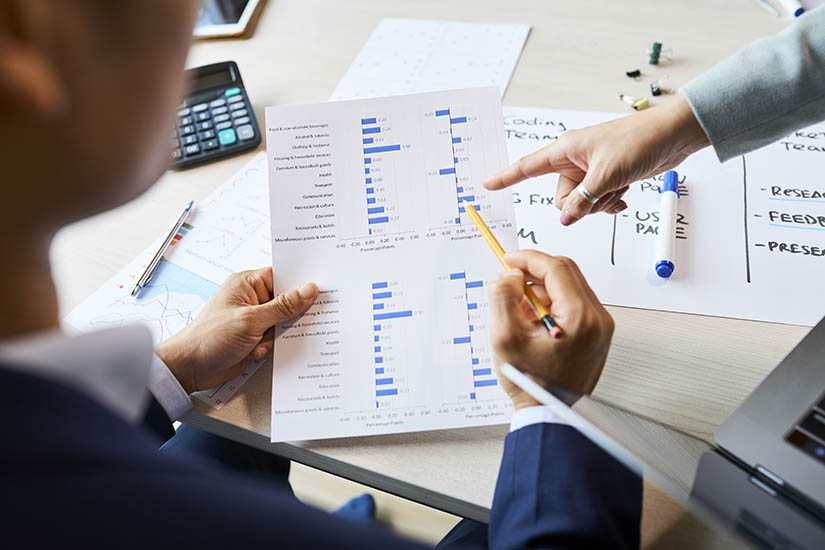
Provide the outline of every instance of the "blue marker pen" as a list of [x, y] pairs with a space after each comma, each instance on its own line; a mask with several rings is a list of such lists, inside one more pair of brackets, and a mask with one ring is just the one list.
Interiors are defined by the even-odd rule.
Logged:
[[667, 279], [671, 276], [675, 269], [674, 261], [676, 233], [677, 202], [679, 197], [677, 172], [671, 170], [665, 173], [661, 194], [658, 233], [656, 246], [655, 271], [660, 278]]

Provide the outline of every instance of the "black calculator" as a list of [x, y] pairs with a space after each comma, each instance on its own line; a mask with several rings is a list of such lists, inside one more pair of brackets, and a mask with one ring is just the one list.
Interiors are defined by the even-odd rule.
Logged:
[[256, 148], [261, 142], [261, 136], [254, 113], [235, 62], [229, 61], [195, 68], [186, 71], [191, 90], [189, 95], [179, 108], [175, 127], [172, 131], [173, 148], [171, 169], [181, 169], [209, 162]]

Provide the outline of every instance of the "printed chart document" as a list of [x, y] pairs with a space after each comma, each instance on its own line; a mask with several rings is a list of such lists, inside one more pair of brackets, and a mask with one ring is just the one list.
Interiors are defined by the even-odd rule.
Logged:
[[[818, 289], [825, 276], [825, 183], [819, 175], [825, 155], [825, 124], [794, 133], [767, 147], [721, 165], [710, 148], [695, 154], [678, 167], [679, 187], [675, 273], [666, 283], [653, 273], [655, 245], [658, 227], [659, 193], [663, 175], [633, 184], [625, 197], [629, 209], [617, 215], [594, 214], [565, 229], [559, 222], [559, 212], [554, 204], [557, 175], [547, 175], [516, 185], [513, 190], [521, 248], [533, 248], [574, 258], [603, 303], [618, 305], [813, 326], [825, 313], [825, 294]], [[621, 115], [546, 109], [505, 107], [505, 129], [511, 161], [553, 142], [566, 130], [595, 124]]]
[[497, 85], [503, 97], [530, 30], [530, 24], [492, 24], [394, 18], [385, 18], [379, 24], [331, 96], [330, 100], [365, 98], [462, 88]]
[[269, 107], [266, 115], [275, 287], [286, 289], [314, 280], [322, 290], [317, 302], [304, 316], [280, 326], [276, 334], [272, 400], [272, 441], [283, 441], [392, 433], [504, 423], [510, 419], [511, 407], [494, 374], [489, 341], [487, 287], [502, 269], [468, 217], [465, 208], [476, 207], [506, 249], [517, 246], [510, 192], [487, 193], [479, 183], [483, 177], [506, 166], [507, 157], [498, 88], [484, 88], [302, 106]]

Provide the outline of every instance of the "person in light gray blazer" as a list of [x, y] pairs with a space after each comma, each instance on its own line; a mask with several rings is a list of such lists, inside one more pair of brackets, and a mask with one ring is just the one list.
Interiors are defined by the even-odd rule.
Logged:
[[633, 182], [657, 175], [680, 164], [689, 155], [711, 144], [722, 162], [770, 144], [798, 129], [825, 120], [825, 6], [802, 16], [778, 35], [755, 41], [682, 87], [673, 99], [660, 106], [619, 119], [578, 130], [568, 131], [552, 144], [525, 157], [483, 183], [489, 189], [502, 189], [528, 178], [548, 173], [559, 173], [555, 204], [561, 210], [560, 221], [565, 227], [593, 212], [615, 214], [628, 208], [622, 197]]

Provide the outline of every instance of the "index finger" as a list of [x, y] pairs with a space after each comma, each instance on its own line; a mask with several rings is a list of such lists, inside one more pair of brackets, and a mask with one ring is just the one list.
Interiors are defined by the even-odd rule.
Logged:
[[252, 270], [250, 272], [251, 275], [262, 280], [267, 290], [271, 294], [273, 294], [273, 271], [271, 266]]
[[548, 296], [551, 302], [559, 300], [570, 300], [576, 295], [595, 303], [599, 303], [598, 299], [574, 262], [568, 258], [551, 256], [534, 250], [523, 250], [506, 254], [505, 261], [511, 266], [542, 280]]
[[484, 187], [491, 190], [499, 190], [515, 184], [528, 178], [558, 171], [555, 165], [556, 148], [554, 143], [521, 158], [504, 170], [497, 174], [483, 181]]

